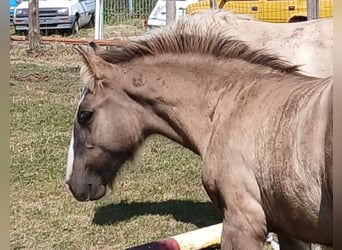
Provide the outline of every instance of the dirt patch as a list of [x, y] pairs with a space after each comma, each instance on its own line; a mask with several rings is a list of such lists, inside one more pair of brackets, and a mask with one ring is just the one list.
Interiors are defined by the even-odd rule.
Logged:
[[19, 76], [14, 73], [16, 72], [11, 72], [10, 77], [11, 80], [16, 81], [23, 81], [31, 83], [39, 81], [40, 82], [48, 82], [50, 80], [49, 76], [40, 74], [35, 72], [30, 73], [25, 76]]

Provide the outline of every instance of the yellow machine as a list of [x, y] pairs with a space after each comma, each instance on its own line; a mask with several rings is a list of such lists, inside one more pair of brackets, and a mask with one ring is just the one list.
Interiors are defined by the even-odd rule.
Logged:
[[[303, 21], [307, 20], [307, 0], [236, 0], [221, 0], [221, 2], [217, 0], [217, 5], [226, 10], [232, 10], [236, 13], [241, 14], [250, 14], [257, 19], [268, 22], [279, 22], [283, 23], [288, 22], [294, 22]], [[320, 13], [320, 18], [333, 17], [333, 0], [320, 0], [319, 5]], [[187, 14], [191, 14], [197, 12], [199, 12], [210, 9], [212, 4], [211, 0], [205, 0], [192, 4], [187, 7]]]

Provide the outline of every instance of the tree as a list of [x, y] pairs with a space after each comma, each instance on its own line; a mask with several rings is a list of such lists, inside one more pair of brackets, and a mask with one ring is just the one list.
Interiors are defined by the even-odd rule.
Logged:
[[32, 52], [39, 53], [41, 44], [40, 30], [39, 17], [39, 1], [37, 0], [29, 0], [29, 31], [28, 35], [29, 39], [29, 50]]

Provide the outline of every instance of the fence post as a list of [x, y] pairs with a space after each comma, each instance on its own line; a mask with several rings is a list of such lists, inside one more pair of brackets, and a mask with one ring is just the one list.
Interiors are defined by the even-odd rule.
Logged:
[[95, 29], [94, 31], [95, 35], [95, 39], [103, 39], [104, 24], [103, 21], [103, 7], [104, 1], [102, 0], [96, 0], [95, 18]]
[[307, 18], [308, 20], [319, 19], [319, 0], [307, 0]]
[[128, 0], [128, 4], [129, 14], [131, 17], [133, 14], [133, 0]]
[[175, 0], [166, 0], [166, 25], [168, 25], [174, 21], [175, 21], [176, 17], [176, 4]]
[[211, 9], [217, 9], [218, 7], [217, 8], [217, 4], [216, 0], [211, 0], [210, 5]]
[[40, 30], [39, 11], [39, 4], [38, 0], [29, 0], [29, 31], [28, 35], [29, 39], [29, 47], [30, 51], [38, 53], [40, 49], [41, 38], [40, 37]]

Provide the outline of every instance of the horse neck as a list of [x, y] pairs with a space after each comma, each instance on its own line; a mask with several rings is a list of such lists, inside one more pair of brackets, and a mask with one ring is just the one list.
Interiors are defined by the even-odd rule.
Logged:
[[221, 96], [226, 90], [226, 79], [227, 75], [222, 76], [222, 70], [217, 66], [212, 63], [200, 63], [192, 67], [188, 65], [194, 64], [193, 58], [187, 58], [171, 57], [165, 55], [165, 60], [155, 59], [141, 59], [129, 65], [123, 72], [125, 77], [124, 81], [124, 88], [128, 95], [130, 96], [144, 108], [144, 122], [147, 130], [151, 131], [164, 135], [188, 148], [203, 157], [209, 142], [213, 126], [213, 117]]

